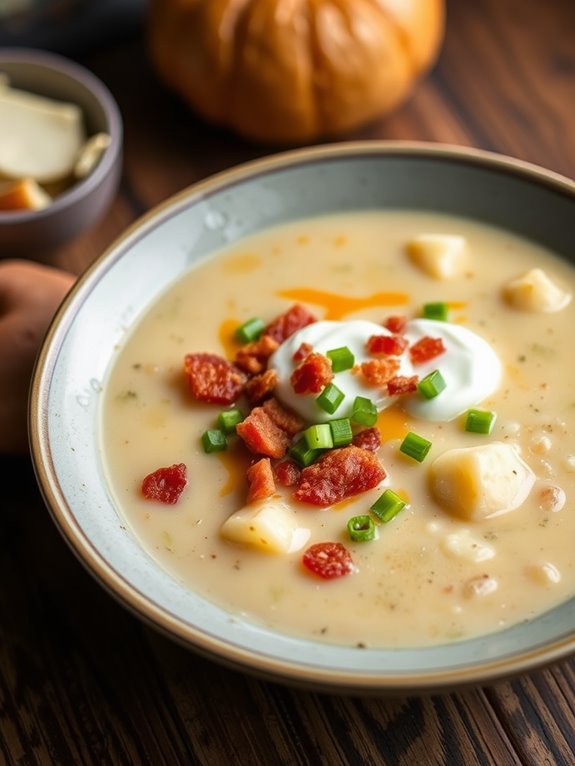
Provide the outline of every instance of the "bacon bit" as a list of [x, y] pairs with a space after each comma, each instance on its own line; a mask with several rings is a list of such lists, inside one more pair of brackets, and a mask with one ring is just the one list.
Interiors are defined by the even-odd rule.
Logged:
[[255, 501], [265, 499], [275, 494], [276, 489], [270, 458], [263, 458], [251, 465], [246, 474], [249, 484], [249, 489], [247, 499], [248, 504]]
[[305, 421], [296, 414], [282, 406], [274, 397], [266, 400], [263, 404], [263, 408], [275, 424], [290, 436], [293, 436], [304, 429], [305, 425]]
[[352, 442], [353, 445], [361, 449], [368, 450], [374, 452], [378, 450], [381, 445], [381, 435], [379, 431], [375, 426], [361, 431], [354, 436]]
[[354, 571], [354, 565], [351, 555], [342, 543], [336, 542], [321, 542], [313, 545], [305, 551], [302, 558], [302, 562], [305, 568], [324, 579], [334, 579], [349, 574]]
[[352, 445], [326, 452], [317, 462], [303, 469], [298, 487], [293, 496], [298, 500], [319, 506], [328, 506], [377, 486], [385, 478], [386, 473], [373, 453], [367, 450]]
[[257, 374], [265, 370], [269, 358], [275, 351], [279, 345], [277, 341], [268, 335], [264, 335], [258, 340], [246, 344], [239, 349], [236, 355], [235, 362], [237, 366], [251, 374]]
[[277, 371], [273, 369], [269, 369], [261, 374], [254, 377], [247, 382], [244, 389], [244, 393], [252, 405], [258, 404], [268, 396], [272, 394], [278, 382], [278, 375]]
[[290, 487], [297, 486], [300, 480], [301, 474], [301, 470], [296, 463], [290, 460], [286, 460], [277, 464], [274, 469], [275, 478], [278, 483], [285, 487]]
[[276, 425], [262, 407], [256, 407], [251, 412], [236, 428], [236, 432], [252, 452], [274, 458], [284, 458], [290, 443], [290, 437], [280, 428]]
[[404, 376], [396, 376], [387, 382], [387, 392], [389, 396], [406, 394], [415, 392], [417, 389], [417, 385], [419, 381], [419, 376], [415, 375], [410, 377]]
[[383, 323], [386, 328], [391, 332], [395, 334], [400, 334], [404, 332], [406, 325], [408, 320], [406, 316], [390, 316]]
[[290, 309], [283, 314], [279, 316], [268, 325], [264, 332], [275, 340], [280, 344], [297, 331], [306, 326], [317, 321], [317, 318], [301, 304], [294, 304]]
[[369, 353], [374, 356], [381, 355], [400, 356], [404, 352], [408, 345], [407, 339], [399, 335], [374, 335], [369, 338], [366, 345]]
[[162, 467], [151, 473], [143, 479], [141, 488], [143, 496], [147, 499], [156, 501], [172, 505], [178, 501], [187, 483], [187, 469], [185, 464], [175, 464], [169, 467]]
[[431, 360], [447, 350], [446, 349], [442, 339], [425, 336], [415, 343], [409, 350], [411, 361], [415, 364], [420, 364]]
[[311, 344], [304, 342], [303, 341], [299, 347], [293, 355], [293, 361], [299, 362], [303, 360], [313, 352], [313, 348]]
[[290, 379], [293, 388], [296, 394], [319, 393], [328, 384], [333, 380], [334, 374], [329, 359], [325, 356], [319, 353], [314, 352], [305, 359], [295, 368]]
[[224, 404], [233, 403], [241, 394], [247, 379], [246, 374], [229, 361], [215, 354], [207, 353], [196, 353], [186, 355], [184, 361], [184, 371], [191, 394], [197, 400], [209, 403]]
[[368, 385], [381, 387], [388, 383], [396, 374], [400, 367], [399, 360], [392, 358], [387, 358], [383, 359], [379, 359], [363, 362], [360, 366], [360, 371]]

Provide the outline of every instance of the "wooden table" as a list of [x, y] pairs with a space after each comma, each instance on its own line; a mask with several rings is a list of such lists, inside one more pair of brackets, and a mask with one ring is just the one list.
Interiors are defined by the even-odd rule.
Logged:
[[[343, 698], [292, 690], [228, 670], [199, 658], [145, 627], [95, 584], [63, 543], [43, 506], [28, 459], [12, 457], [1, 462], [0, 563], [0, 764], [209, 764], [307, 764], [450, 765], [575, 764], [575, 661], [568, 661], [509, 682], [452, 694], [413, 699]], [[451, 0], [446, 41], [439, 65], [403, 108], [352, 138], [418, 139], [470, 145], [506, 153], [575, 177], [575, 3], [571, 0]], [[105, 220], [57, 255], [57, 263], [78, 272], [104, 249], [134, 218], [182, 187], [221, 169], [270, 152], [214, 130], [199, 121], [153, 77], [141, 39], [129, 39], [81, 59], [108, 84], [120, 104], [125, 122], [125, 172], [119, 193]]]

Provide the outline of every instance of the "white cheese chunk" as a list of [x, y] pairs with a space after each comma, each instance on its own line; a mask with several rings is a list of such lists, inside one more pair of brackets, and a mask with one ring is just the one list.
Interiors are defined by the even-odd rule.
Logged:
[[504, 288], [503, 293], [506, 300], [511, 306], [517, 309], [537, 313], [556, 312], [561, 310], [567, 306], [572, 298], [571, 294], [555, 284], [543, 269], [535, 268], [508, 283]]
[[428, 275], [439, 280], [447, 280], [460, 276], [465, 270], [468, 258], [465, 238], [457, 235], [450, 235], [434, 233], [423, 233], [409, 241], [406, 246], [407, 253], [412, 263]]
[[59, 102], [9, 87], [3, 86], [0, 90], [0, 174], [8, 178], [32, 178], [39, 182], [51, 182], [65, 177], [71, 174], [85, 139], [81, 109], [73, 104]]
[[490, 559], [495, 556], [495, 552], [494, 548], [479, 538], [472, 535], [469, 529], [462, 529], [462, 530], [448, 534], [442, 542], [442, 549], [449, 555], [453, 557], [465, 560], [472, 563], [479, 563]]
[[482, 446], [448, 450], [434, 461], [430, 469], [430, 479], [433, 495], [443, 508], [453, 515], [471, 521], [475, 521], [494, 516], [516, 509], [523, 503], [532, 488], [535, 477], [528, 465], [522, 460], [514, 446], [506, 443], [493, 442]]
[[302, 527], [294, 511], [279, 499], [273, 497], [262, 501], [251, 503], [232, 515], [225, 521], [220, 530], [223, 537], [232, 542], [246, 544], [261, 551], [276, 554], [285, 554], [294, 552], [302, 548], [307, 542], [311, 534], [310, 529]]

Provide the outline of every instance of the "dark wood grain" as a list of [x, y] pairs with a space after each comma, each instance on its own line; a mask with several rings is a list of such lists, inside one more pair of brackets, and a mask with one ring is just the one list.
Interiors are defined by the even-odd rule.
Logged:
[[[416, 764], [484, 766], [575, 764], [575, 663], [571, 661], [487, 688], [429, 697], [391, 700], [320, 695], [263, 682], [204, 660], [146, 628], [92, 581], [58, 535], [42, 503], [28, 459], [13, 458], [0, 463], [0, 766], [48, 764], [206, 764], [268, 764], [412, 766]], [[349, 138], [413, 139], [467, 145], [502, 152], [575, 178], [575, 2], [569, 0], [454, 0], [449, 3], [446, 41], [438, 66], [399, 110]], [[280, 149], [251, 145], [204, 124], [156, 80], [141, 40], [135, 38], [94, 53], [85, 61], [109, 86], [120, 104], [126, 127], [124, 174], [118, 197], [103, 221], [57, 255], [55, 262], [78, 273], [99, 255], [135, 218], [176, 191], [212, 173]]]

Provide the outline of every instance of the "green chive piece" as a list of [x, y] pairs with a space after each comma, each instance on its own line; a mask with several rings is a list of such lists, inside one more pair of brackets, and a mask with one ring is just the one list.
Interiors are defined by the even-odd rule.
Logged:
[[423, 317], [429, 319], [440, 321], [447, 321], [449, 312], [448, 304], [444, 302], [432, 302], [424, 304], [423, 309]]
[[496, 418], [496, 413], [489, 411], [485, 411], [474, 409], [468, 410], [465, 425], [465, 430], [469, 432], [484, 434], [490, 434], [494, 425]]
[[361, 396], [357, 396], [352, 407], [351, 420], [356, 424], [368, 426], [372, 426], [376, 423], [378, 415], [377, 409], [374, 403], [370, 399]]
[[235, 335], [238, 340], [243, 343], [248, 343], [259, 339], [265, 328], [265, 323], [259, 318], [255, 317], [248, 320], [236, 329]]
[[409, 432], [405, 437], [399, 448], [401, 452], [419, 462], [423, 461], [427, 455], [433, 443], [413, 432]]
[[334, 444], [330, 426], [327, 422], [326, 424], [319, 424], [308, 427], [303, 433], [305, 439], [309, 448], [314, 450], [321, 449], [329, 449], [333, 448]]
[[376, 535], [376, 528], [373, 519], [367, 515], [359, 515], [350, 518], [347, 524], [348, 533], [352, 541], [357, 542], [365, 542], [373, 540]]
[[347, 346], [345, 346], [327, 351], [326, 355], [331, 361], [333, 373], [337, 373], [350, 369], [355, 365], [355, 359], [354, 355]]
[[218, 427], [226, 434], [232, 434], [236, 432], [236, 426], [244, 420], [244, 417], [241, 411], [236, 408], [225, 410], [218, 415], [217, 422]]
[[297, 463], [303, 467], [306, 467], [312, 464], [322, 454], [323, 450], [317, 449], [312, 449], [308, 446], [306, 438], [303, 436], [293, 445], [292, 445], [288, 452], [289, 456], [293, 458]]
[[329, 414], [333, 414], [337, 409], [345, 397], [345, 394], [336, 386], [332, 382], [325, 387], [321, 393], [316, 399], [316, 401], [320, 408]]
[[387, 523], [393, 519], [406, 505], [402, 498], [390, 489], [386, 489], [377, 501], [370, 507], [370, 511], [383, 523]]
[[446, 383], [440, 371], [436, 370], [426, 376], [418, 382], [417, 387], [420, 393], [427, 399], [432, 399], [439, 395], [446, 387]]
[[211, 453], [226, 450], [228, 445], [226, 436], [222, 430], [216, 429], [210, 429], [203, 433], [201, 439], [205, 453]]
[[339, 419], [330, 421], [329, 424], [331, 430], [334, 447], [341, 447], [349, 445], [352, 441], [353, 435], [350, 419], [346, 418]]

